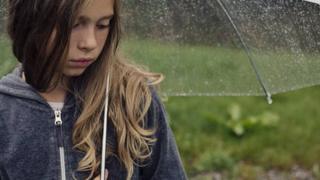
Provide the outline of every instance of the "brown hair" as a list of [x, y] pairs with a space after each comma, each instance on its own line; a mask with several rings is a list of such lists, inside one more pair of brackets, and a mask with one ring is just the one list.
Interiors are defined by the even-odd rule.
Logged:
[[[75, 148], [85, 152], [84, 158], [79, 162], [77, 171], [91, 171], [88, 179], [92, 178], [99, 170], [100, 161], [100, 156], [97, 152], [101, 146], [101, 139], [102, 123], [101, 119], [104, 107], [106, 80], [109, 75], [111, 76], [110, 83], [109, 108], [108, 115], [109, 119], [115, 128], [117, 137], [117, 152], [113, 152], [109, 147], [107, 154], [113, 154], [120, 158], [128, 172], [127, 179], [131, 178], [133, 174], [133, 167], [136, 162], [143, 160], [150, 156], [151, 152], [149, 145], [156, 141], [151, 137], [154, 133], [156, 129], [144, 129], [144, 123], [145, 117], [151, 103], [152, 98], [149, 86], [157, 84], [163, 79], [162, 74], [148, 72], [118, 56], [117, 49], [121, 35], [120, 14], [120, 0], [114, 0], [114, 15], [111, 21], [109, 34], [103, 49], [96, 62], [89, 66], [81, 76], [72, 78], [68, 91], [72, 92], [75, 96], [80, 108], [81, 112], [73, 128], [73, 143]], [[87, 0], [38, 1], [26, 0], [9, 0], [8, 15], [8, 32], [13, 44], [13, 52], [16, 57], [22, 64], [27, 83], [31, 85], [40, 92], [54, 88], [63, 77], [62, 70], [68, 50], [70, 36], [73, 23], [76, 16], [79, 10]], [[54, 39], [51, 38], [53, 33], [55, 34]]]
[[[26, 82], [31, 85], [39, 91], [42, 92], [49, 88], [50, 83], [57, 84], [58, 78], [53, 83], [52, 78], [62, 68], [68, 45], [73, 20], [82, 1], [69, 1], [69, 0], [57, 2], [58, 1], [45, 1], [9, 0], [8, 17], [8, 33], [12, 41], [12, 46], [13, 52], [19, 62], [21, 62], [26, 76]], [[55, 34], [55, 39], [50, 39], [53, 33]], [[49, 48], [48, 45], [51, 40], [53, 45]]]

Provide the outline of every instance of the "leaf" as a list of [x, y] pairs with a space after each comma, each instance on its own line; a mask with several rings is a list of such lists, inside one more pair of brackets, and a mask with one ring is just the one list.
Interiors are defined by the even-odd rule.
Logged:
[[280, 118], [277, 114], [270, 112], [265, 112], [261, 115], [260, 119], [261, 125], [266, 126], [272, 126], [276, 124], [279, 120]]
[[240, 124], [239, 125], [238, 123], [234, 126], [233, 131], [237, 136], [242, 136], [243, 135], [245, 131], [244, 127]]
[[233, 104], [229, 107], [228, 111], [231, 117], [231, 120], [236, 120], [236, 121], [240, 120], [241, 116], [241, 109], [239, 105], [237, 104]]

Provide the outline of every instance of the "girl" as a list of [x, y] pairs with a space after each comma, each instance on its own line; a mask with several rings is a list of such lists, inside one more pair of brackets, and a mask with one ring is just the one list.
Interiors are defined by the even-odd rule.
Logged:
[[172, 179], [177, 180], [186, 178], [172, 132], [168, 125], [164, 108], [155, 90], [155, 86], [162, 80], [162, 75], [144, 71], [136, 66], [128, 64], [124, 59], [118, 56], [117, 49], [121, 34], [120, 27], [120, 0], [61, 0], [57, 1], [47, 0], [8, 0], [8, 33], [12, 43], [13, 52], [19, 63], [15, 70], [4, 77], [0, 81], [0, 180], [18, 180], [99, 179], [101, 159], [103, 113], [105, 105], [107, 80], [110, 79], [108, 108], [106, 161], [105, 166], [108, 171], [108, 179]]

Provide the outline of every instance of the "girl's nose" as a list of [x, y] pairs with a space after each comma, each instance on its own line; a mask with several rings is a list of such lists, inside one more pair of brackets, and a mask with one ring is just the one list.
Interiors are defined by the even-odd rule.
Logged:
[[95, 30], [94, 28], [89, 27], [87, 28], [86, 29], [82, 34], [82, 36], [78, 46], [79, 48], [80, 49], [86, 51], [90, 51], [94, 50], [97, 46], [97, 41], [96, 37]]

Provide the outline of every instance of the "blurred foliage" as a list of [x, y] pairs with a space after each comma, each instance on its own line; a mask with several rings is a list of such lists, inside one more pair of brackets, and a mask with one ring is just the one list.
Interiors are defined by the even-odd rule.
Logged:
[[247, 131], [257, 129], [264, 130], [260, 128], [267, 127], [271, 127], [276, 125], [280, 117], [276, 114], [271, 112], [264, 112], [260, 115], [256, 115], [256, 116], [252, 115], [248, 117], [244, 118], [242, 118], [241, 112], [241, 108], [239, 104], [233, 104], [228, 108], [228, 112], [230, 116], [230, 118], [225, 121], [221, 121], [220, 123], [223, 123], [226, 127], [230, 128], [235, 135], [240, 136], [244, 135]]
[[[165, 40], [191, 44], [212, 45], [216, 45], [223, 44], [228, 46], [234, 44], [238, 38], [228, 18], [217, 1], [199, 0], [151, 0], [147, 1], [125, 0], [124, 3], [124, 18], [126, 31], [139, 37]], [[277, 49], [283, 47], [287, 47], [290, 42], [285, 39], [282, 41], [278, 40], [289, 34], [299, 39], [299, 47], [306, 51], [311, 51], [319, 50], [319, 45], [313, 42], [320, 38], [319, 28], [319, 13], [320, 7], [312, 3], [301, 1], [283, 0], [261, 1], [242, 1], [234, 0], [228, 1], [222, 0], [222, 2], [242, 34], [244, 34], [250, 39], [254, 39], [250, 45], [254, 47]]]
[[5, 4], [6, 6], [6, 0], [0, 0], [0, 35], [1, 37], [1, 33], [5, 31], [5, 25], [4, 27], [5, 22], [4, 24], [5, 20], [6, 10]]
[[[191, 177], [196, 174], [213, 171], [224, 172], [233, 177], [243, 177], [243, 179], [255, 179], [256, 175], [260, 173], [262, 169], [267, 169], [274, 168], [286, 170], [296, 164], [311, 170], [319, 178], [320, 146], [320, 133], [318, 129], [320, 126], [320, 113], [318, 107], [320, 107], [320, 91], [319, 86], [298, 91], [283, 94], [274, 96], [274, 105], [267, 105], [264, 98], [260, 97], [169, 97], [165, 104], [170, 118], [170, 124], [174, 132], [181, 156], [188, 174]], [[240, 136], [236, 135], [237, 130], [233, 130], [233, 126], [227, 124], [234, 121], [239, 122], [240, 126], [244, 129], [244, 133]], [[8, 63], [1, 61], [0, 72], [9, 72], [12, 66], [6, 66], [10, 69], [4, 69], [2, 65]]]
[[312, 171], [315, 176], [316, 179], [320, 179], [320, 169], [319, 164], [314, 164], [313, 168], [312, 166]]
[[194, 168], [198, 171], [210, 171], [214, 170], [215, 171], [219, 171], [232, 170], [233, 166], [234, 168], [235, 163], [234, 159], [227, 153], [222, 150], [218, 151], [206, 151], [200, 155], [200, 156], [197, 162], [195, 162], [195, 166]]
[[[257, 173], [264, 169], [269, 169], [273, 168], [286, 171], [296, 164], [306, 169], [312, 170], [314, 174], [318, 173], [318, 167], [315, 165], [320, 163], [320, 133], [318, 129], [320, 126], [320, 113], [318, 109], [320, 106], [320, 86], [310, 88], [281, 94], [274, 96], [274, 104], [268, 105], [263, 97], [169, 97], [166, 103], [167, 110], [170, 117], [171, 126], [175, 134], [180, 152], [182, 156], [187, 171], [190, 176], [203, 172], [213, 171], [228, 172], [228, 174], [236, 173], [237, 176], [248, 177], [255, 174], [250, 171], [258, 171]], [[233, 119], [239, 119], [241, 125], [245, 131], [243, 135], [237, 136], [233, 129], [227, 125]], [[249, 119], [255, 119], [253, 124]]]
[[[226, 43], [227, 40], [231, 44], [233, 38], [229, 38], [230, 36], [237, 37], [234, 32], [226, 31], [228, 24], [224, 22], [228, 22], [222, 10], [219, 6], [216, 1], [199, 1], [195, 0], [189, 1], [182, 0], [168, 1], [164, 0], [160, 1], [155, 0], [147, 1], [141, 1], [129, 0], [124, 2], [124, 12], [127, 12], [124, 16], [126, 31], [133, 33], [138, 36], [151, 37], [158, 39], [174, 40], [179, 42], [188, 43], [193, 43], [209, 44], [214, 45], [211, 43]], [[215, 5], [211, 5], [212, 2]]]
[[11, 51], [11, 47], [10, 43], [8, 39], [5, 35], [2, 35], [0, 34], [0, 70], [0, 77], [8, 73], [13, 69], [17, 62], [14, 57]]

